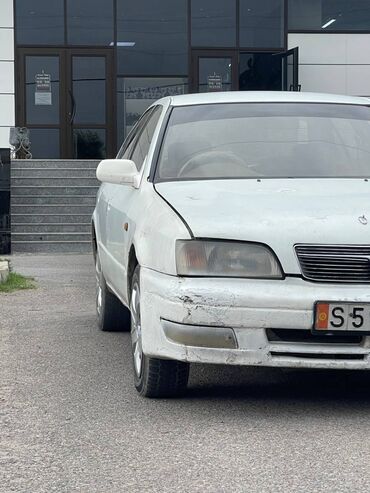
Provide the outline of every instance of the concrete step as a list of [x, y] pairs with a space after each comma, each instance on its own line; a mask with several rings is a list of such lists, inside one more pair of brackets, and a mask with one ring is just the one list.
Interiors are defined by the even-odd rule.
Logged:
[[95, 197], [99, 188], [100, 187], [92, 185], [88, 186], [81, 186], [76, 184], [75, 186], [52, 185], [50, 186], [38, 186], [34, 185], [30, 186], [26, 185], [20, 186], [15, 186], [12, 183], [12, 196], [23, 195], [33, 196], [48, 195], [89, 195]]
[[63, 233], [59, 232], [57, 233], [12, 233], [12, 242], [41, 242], [39, 241], [48, 242], [82, 242], [91, 241], [91, 233]]
[[60, 223], [67, 223], [71, 224], [82, 223], [91, 224], [91, 214], [48, 214], [40, 216], [37, 216], [33, 214], [12, 214], [11, 217], [12, 224], [26, 223], [29, 224], [37, 224]]
[[23, 242], [14, 241], [12, 244], [12, 253], [92, 253], [92, 245], [90, 241], [82, 242], [74, 242], [52, 241], [48, 242], [40, 241]]
[[12, 160], [11, 165], [11, 169], [28, 168], [44, 168], [48, 169], [52, 168], [56, 169], [71, 168], [69, 167], [78, 168], [96, 168], [100, 161], [98, 160]]
[[71, 186], [75, 187], [88, 186], [99, 186], [99, 183], [97, 179], [93, 177], [88, 178], [76, 177], [70, 177], [66, 178], [62, 177], [39, 177], [35, 178], [30, 176], [24, 176], [20, 178], [11, 178], [11, 187], [26, 186], [48, 187], [49, 186], [65, 186], [63, 187]]
[[96, 168], [61, 168], [57, 169], [51, 168], [35, 168], [16, 168], [11, 170], [12, 179], [16, 178], [25, 177], [39, 178], [56, 177], [63, 177], [67, 178], [72, 176], [75, 177], [79, 177], [96, 178]]
[[12, 194], [11, 201], [12, 207], [15, 205], [27, 204], [34, 205], [52, 205], [63, 204], [74, 205], [89, 205], [94, 207], [96, 202], [96, 197], [93, 195], [89, 196], [79, 195], [70, 196], [72, 195], [37, 195], [39, 196], [16, 195]]
[[11, 183], [12, 189], [11, 208], [12, 252], [17, 253], [91, 253], [91, 218], [96, 201], [96, 197], [100, 184], [96, 178], [96, 168], [99, 162], [95, 160], [72, 160], [17, 160], [12, 162], [11, 172], [12, 176]]
[[31, 233], [35, 234], [54, 233], [62, 233], [66, 234], [73, 233], [86, 233], [91, 234], [91, 223], [49, 223], [38, 224], [28, 223], [12, 223], [11, 228], [12, 235], [18, 233]]
[[91, 216], [93, 212], [95, 206], [87, 205], [71, 205], [67, 204], [63, 205], [62, 204], [54, 205], [26, 205], [28, 204], [17, 205], [13, 204], [11, 210], [12, 216], [20, 214], [32, 214], [39, 217], [44, 215], [53, 214], [80, 214], [78, 215], [86, 214]]

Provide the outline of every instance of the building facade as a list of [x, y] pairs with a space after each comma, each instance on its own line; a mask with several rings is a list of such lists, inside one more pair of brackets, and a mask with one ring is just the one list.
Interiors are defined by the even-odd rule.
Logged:
[[124, 137], [144, 110], [154, 101], [163, 96], [195, 92], [229, 90], [295, 90], [329, 92], [370, 97], [370, 0], [0, 0], [0, 147], [9, 147], [9, 133], [11, 126], [28, 127], [30, 134], [32, 156], [37, 159], [97, 159], [114, 156]]

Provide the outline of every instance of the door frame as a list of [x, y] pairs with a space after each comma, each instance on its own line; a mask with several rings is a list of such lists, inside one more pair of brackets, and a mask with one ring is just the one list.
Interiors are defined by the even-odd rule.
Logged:
[[230, 57], [232, 60], [232, 73], [231, 90], [233, 91], [238, 90], [239, 86], [239, 54], [238, 50], [232, 49], [229, 50], [225, 49], [193, 49], [191, 55], [191, 63], [190, 86], [190, 92], [194, 93], [198, 93], [199, 83], [199, 58], [226, 58]]
[[[60, 159], [73, 159], [73, 125], [70, 121], [72, 106], [70, 94], [72, 90], [72, 62], [73, 56], [80, 56], [89, 57], [104, 56], [106, 60], [106, 125], [82, 124], [75, 125], [79, 128], [105, 128], [106, 134], [106, 151], [107, 157], [114, 157], [116, 153], [116, 106], [114, 102], [114, 96], [116, 92], [114, 72], [114, 54], [112, 48], [66, 48], [56, 47], [36, 48], [17, 48], [16, 60], [18, 76], [16, 82], [16, 126], [31, 128], [59, 129], [60, 135]], [[59, 56], [59, 82], [60, 86], [59, 105], [59, 124], [27, 124], [26, 113], [26, 56], [40, 57], [45, 56]]]

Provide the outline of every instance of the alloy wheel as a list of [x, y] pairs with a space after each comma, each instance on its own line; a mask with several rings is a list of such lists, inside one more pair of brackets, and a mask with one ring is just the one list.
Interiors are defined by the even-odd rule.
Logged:
[[95, 266], [96, 270], [96, 309], [99, 316], [101, 314], [103, 297], [102, 280], [102, 276], [101, 265], [98, 253], [96, 256], [96, 262]]
[[140, 312], [140, 290], [139, 286], [137, 282], [135, 282], [132, 289], [131, 302], [131, 331], [132, 351], [133, 355], [134, 367], [136, 374], [139, 378], [141, 376], [143, 360], [142, 343], [141, 323]]

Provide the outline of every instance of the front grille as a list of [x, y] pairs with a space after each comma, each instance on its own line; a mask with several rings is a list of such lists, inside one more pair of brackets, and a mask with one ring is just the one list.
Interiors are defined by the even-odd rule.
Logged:
[[324, 354], [320, 353], [321, 354], [311, 353], [302, 353], [280, 352], [270, 352], [271, 356], [275, 357], [288, 358], [311, 359], [316, 360], [356, 360], [360, 361], [365, 359], [366, 355], [362, 354], [334, 354], [328, 353]]
[[269, 342], [288, 343], [322, 344], [329, 344], [360, 345], [363, 340], [363, 335], [331, 334], [313, 334], [310, 330], [294, 329], [266, 329], [266, 335]]
[[302, 271], [304, 277], [309, 280], [325, 282], [346, 282], [365, 283], [370, 282], [370, 246], [346, 246], [312, 245], [296, 245], [295, 249]]

